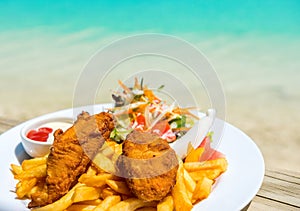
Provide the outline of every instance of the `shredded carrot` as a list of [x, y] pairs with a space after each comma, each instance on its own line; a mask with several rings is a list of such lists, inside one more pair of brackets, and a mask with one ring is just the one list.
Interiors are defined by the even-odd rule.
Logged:
[[119, 85], [123, 88], [126, 93], [132, 93], [132, 92], [125, 84], [124, 85], [122, 81], [118, 80]]
[[192, 114], [189, 110], [180, 108], [176, 108], [172, 110], [174, 111], [173, 112], [177, 114], [181, 114], [179, 115], [185, 114], [193, 117], [194, 118], [199, 120], [200, 118], [196, 115]]

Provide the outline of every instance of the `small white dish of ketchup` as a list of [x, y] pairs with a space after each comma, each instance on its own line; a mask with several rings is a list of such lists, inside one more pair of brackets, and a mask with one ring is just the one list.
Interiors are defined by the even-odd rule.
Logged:
[[71, 127], [74, 121], [70, 118], [64, 117], [55, 117], [53, 118], [43, 119], [28, 123], [21, 130], [21, 134], [22, 144], [26, 153], [32, 157], [40, 157], [44, 156], [49, 153], [50, 148], [53, 143], [54, 139], [53, 133], [58, 129], [62, 129], [64, 131]]

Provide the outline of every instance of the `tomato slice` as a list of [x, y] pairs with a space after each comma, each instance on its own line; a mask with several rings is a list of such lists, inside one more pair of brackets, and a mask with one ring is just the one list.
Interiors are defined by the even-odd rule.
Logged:
[[134, 119], [133, 125], [132, 127], [136, 130], [140, 131], [144, 131], [145, 130], [145, 126], [146, 122], [144, 115], [140, 114], [138, 115], [137, 116], [135, 120]]
[[161, 136], [165, 133], [170, 129], [170, 125], [169, 125], [168, 121], [165, 120], [163, 121], [158, 122], [156, 125], [155, 124], [151, 130], [152, 132], [157, 134], [157, 135]]
[[198, 148], [204, 147], [204, 151], [200, 157], [199, 156], [199, 161], [216, 160], [214, 159], [223, 158], [226, 156], [220, 152], [212, 148], [211, 147], [210, 142], [211, 142], [209, 137], [205, 137], [203, 141], [201, 143]]
[[176, 136], [172, 130], [170, 129], [166, 131], [161, 137], [162, 138], [168, 141], [168, 142], [172, 142], [176, 140]]
[[141, 114], [137, 116], [136, 119], [138, 125], [143, 125], [143, 127], [146, 123], [146, 121], [144, 115]]
[[172, 141], [176, 140], [176, 136], [173, 132], [168, 121], [164, 120], [157, 123], [151, 130], [151, 132], [156, 134], [160, 136], [162, 138], [168, 141], [169, 142], [174, 142]]

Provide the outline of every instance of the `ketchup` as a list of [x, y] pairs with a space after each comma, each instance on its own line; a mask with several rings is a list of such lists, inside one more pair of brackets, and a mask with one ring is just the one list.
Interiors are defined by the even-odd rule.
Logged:
[[48, 138], [50, 133], [52, 133], [53, 129], [49, 127], [41, 127], [36, 130], [31, 130], [26, 134], [27, 138], [37, 141], [44, 142], [46, 142]]

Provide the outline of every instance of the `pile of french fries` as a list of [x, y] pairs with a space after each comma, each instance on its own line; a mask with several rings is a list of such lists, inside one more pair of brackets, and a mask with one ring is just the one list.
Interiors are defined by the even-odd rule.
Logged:
[[[78, 180], [78, 183], [65, 195], [55, 202], [46, 206], [32, 209], [35, 211], [50, 211], [54, 210], [79, 211], [79, 210], [88, 211], [92, 210], [97, 211], [114, 211], [125, 210], [129, 211], [138, 210], [147, 210], [170, 211], [176, 210], [180, 211], [191, 210], [195, 204], [209, 196], [215, 179], [227, 169], [227, 162], [225, 158], [221, 158], [203, 162], [183, 162], [180, 160], [176, 178], [176, 183], [172, 191], [164, 199], [159, 202], [146, 202], [133, 196], [126, 184], [125, 179], [114, 175], [115, 167], [114, 163], [122, 152], [122, 146], [114, 142], [113, 143], [105, 144], [93, 160], [94, 164], [90, 166], [86, 173], [82, 174]], [[45, 184], [47, 156], [23, 161], [20, 167], [11, 163], [11, 169], [15, 179], [19, 181], [16, 186], [16, 194], [19, 199], [28, 199]]]

